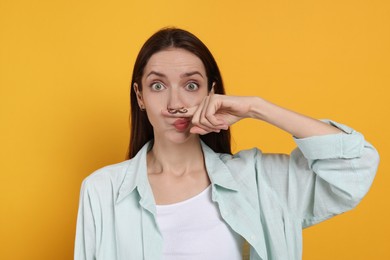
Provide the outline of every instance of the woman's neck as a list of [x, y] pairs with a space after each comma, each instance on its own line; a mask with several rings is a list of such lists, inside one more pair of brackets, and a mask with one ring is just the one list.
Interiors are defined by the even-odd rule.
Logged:
[[190, 139], [183, 143], [175, 143], [157, 140], [155, 138], [153, 146], [147, 157], [148, 171], [149, 174], [162, 173], [166, 173], [173, 174], [177, 176], [184, 175], [192, 172], [197, 171], [204, 169], [204, 165], [203, 154], [199, 136]]

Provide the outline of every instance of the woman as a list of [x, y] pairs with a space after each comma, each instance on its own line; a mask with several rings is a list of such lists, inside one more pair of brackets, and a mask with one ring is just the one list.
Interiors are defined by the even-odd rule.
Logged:
[[[167, 28], [155, 33], [143, 46], [135, 63], [132, 81], [131, 104], [132, 118], [129, 154], [130, 160], [100, 169], [85, 179], [82, 186], [76, 236], [75, 259], [241, 259], [241, 246], [244, 240], [250, 245], [250, 259], [301, 259], [302, 245], [302, 229], [353, 208], [367, 192], [373, 180], [379, 160], [376, 150], [357, 132], [346, 126], [330, 121], [322, 122], [285, 109], [258, 97], [237, 97], [224, 95], [223, 83], [217, 64], [206, 46], [192, 34], [181, 29]], [[245, 150], [231, 156], [229, 126], [244, 118], [258, 119], [280, 128], [293, 136], [298, 146], [289, 156], [262, 154], [259, 149]]]

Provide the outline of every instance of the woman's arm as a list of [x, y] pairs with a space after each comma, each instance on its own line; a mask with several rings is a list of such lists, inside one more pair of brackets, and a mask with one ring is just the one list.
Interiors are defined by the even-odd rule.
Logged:
[[[278, 106], [259, 97], [231, 96], [224, 95], [210, 94], [197, 106], [188, 109], [188, 113], [184, 115], [192, 118], [193, 127], [191, 130], [192, 133], [205, 134], [212, 132], [218, 132], [223, 129], [227, 129], [231, 125], [240, 120], [246, 118], [252, 118], [262, 120], [275, 126], [289, 133], [297, 138], [302, 138], [321, 135], [340, 133], [342, 131], [337, 128], [320, 121], [297, 113]], [[173, 116], [167, 112], [162, 111], [166, 116]], [[183, 117], [182, 113], [175, 116]]]
[[[258, 97], [239, 97], [211, 95], [196, 110], [193, 117], [193, 122], [196, 127], [195, 131], [228, 126], [244, 118], [252, 118], [261, 120], [271, 124], [293, 135], [298, 146], [289, 156], [270, 154], [263, 154], [253, 157], [257, 160], [255, 164], [257, 168], [256, 173], [260, 192], [272, 191], [302, 223], [302, 227], [309, 226], [351, 209], [357, 205], [369, 190], [375, 175], [379, 161], [378, 153], [372, 145], [365, 141], [363, 135], [346, 126], [331, 121], [323, 122], [280, 107]], [[268, 198], [269, 194], [259, 197], [260, 201]], [[266, 188], [259, 186], [267, 184]], [[261, 203], [268, 203], [266, 200]]]
[[250, 113], [252, 118], [259, 119], [269, 123], [289, 133], [297, 138], [304, 138], [314, 136], [324, 135], [331, 134], [339, 133], [342, 131], [337, 128], [323, 122], [306, 116], [281, 107], [276, 105], [261, 98], [255, 97], [248, 99], [250, 106]]

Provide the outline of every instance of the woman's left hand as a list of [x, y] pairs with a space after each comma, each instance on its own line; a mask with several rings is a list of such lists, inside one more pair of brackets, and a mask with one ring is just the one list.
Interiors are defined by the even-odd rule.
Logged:
[[203, 135], [212, 132], [219, 132], [222, 130], [227, 130], [229, 126], [244, 118], [249, 117], [250, 107], [250, 103], [249, 101], [250, 97], [243, 97], [214, 94], [207, 95], [199, 105], [189, 108], [186, 113], [170, 114], [166, 111], [162, 111], [165, 116], [184, 117], [192, 117], [192, 125], [190, 132]]

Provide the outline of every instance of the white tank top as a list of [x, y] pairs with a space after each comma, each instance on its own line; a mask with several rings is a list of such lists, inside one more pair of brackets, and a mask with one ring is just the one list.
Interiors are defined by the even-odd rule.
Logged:
[[163, 250], [163, 260], [216, 260], [220, 259], [227, 260], [242, 260], [242, 237], [232, 230], [224, 221], [221, 216], [216, 204], [211, 199], [211, 185], [202, 192], [194, 197], [178, 203], [166, 205], [157, 205], [157, 221], [162, 234], [164, 243]]

